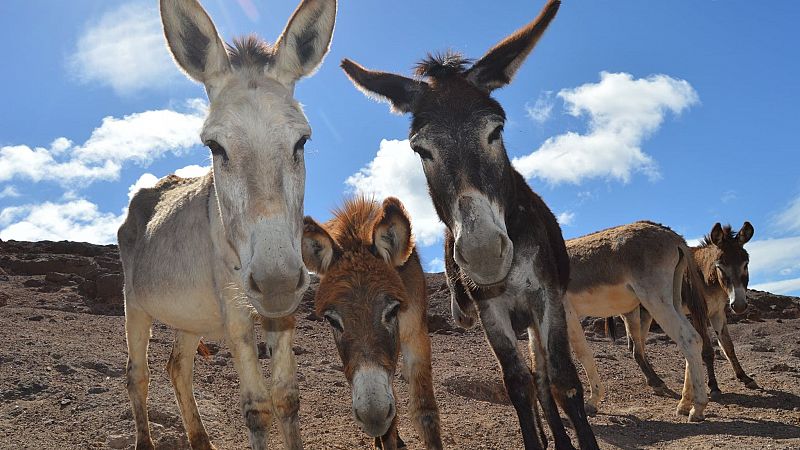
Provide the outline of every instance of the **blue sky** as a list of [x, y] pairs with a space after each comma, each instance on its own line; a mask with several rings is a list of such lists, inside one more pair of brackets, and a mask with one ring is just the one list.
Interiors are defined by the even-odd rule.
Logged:
[[[740, 226], [745, 219], [753, 222], [756, 232], [751, 244], [751, 284], [778, 292], [800, 294], [800, 155], [796, 137], [800, 96], [799, 2], [777, 1], [758, 9], [753, 2], [695, 0], [663, 2], [621, 1], [565, 2], [550, 29], [510, 86], [494, 93], [508, 114], [504, 142], [515, 163], [560, 219], [566, 238], [644, 218], [668, 224], [691, 241], [708, 232], [716, 221]], [[112, 243], [133, 186], [145, 186], [176, 170], [185, 175], [199, 174], [208, 163], [208, 151], [199, 145], [198, 131], [204, 114], [205, 96], [201, 87], [185, 79], [166, 54], [155, 2], [94, 0], [67, 1], [0, 1], [0, 39], [8, 44], [10, 60], [0, 72], [4, 100], [0, 115], [0, 239], [65, 239]], [[429, 51], [454, 49], [474, 58], [539, 13], [541, 1], [478, 2], [413, 0], [398, 2], [346, 0], [341, 3], [331, 52], [317, 74], [300, 82], [296, 91], [314, 132], [307, 147], [306, 213], [324, 220], [343, 197], [354, 192], [399, 196], [411, 210], [425, 265], [435, 270], [441, 261], [440, 227], [429, 205], [419, 163], [406, 144], [408, 118], [389, 114], [387, 106], [367, 99], [351, 85], [337, 65], [346, 56], [366, 66], [409, 74], [411, 66]], [[208, 0], [203, 2], [225, 40], [251, 31], [274, 41], [297, 3], [293, 0]]]

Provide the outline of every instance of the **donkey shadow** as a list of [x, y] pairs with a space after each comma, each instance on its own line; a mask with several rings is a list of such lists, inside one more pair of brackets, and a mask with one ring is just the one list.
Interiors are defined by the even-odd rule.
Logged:
[[736, 405], [751, 408], [776, 409], [794, 411], [800, 408], [800, 396], [791, 393], [769, 389], [760, 389], [753, 392], [759, 392], [759, 394], [737, 393], [723, 393], [721, 397], [717, 402], [722, 405]]
[[752, 437], [761, 437], [775, 439], [800, 439], [800, 427], [770, 420], [753, 419], [728, 421], [724, 422], [706, 421], [698, 424], [676, 423], [653, 420], [641, 420], [631, 414], [603, 414], [610, 418], [614, 418], [613, 424], [599, 424], [593, 425], [593, 429], [599, 439], [624, 449], [637, 449], [693, 436], [707, 436], [722, 435]]

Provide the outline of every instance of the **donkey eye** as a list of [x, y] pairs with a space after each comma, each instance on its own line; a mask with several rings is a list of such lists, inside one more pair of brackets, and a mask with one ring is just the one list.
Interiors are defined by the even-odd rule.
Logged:
[[333, 328], [340, 333], [343, 332], [343, 327], [338, 318], [337, 318], [332, 315], [328, 313], [327, 312], [324, 316], [324, 317], [331, 327]]
[[400, 309], [400, 303], [395, 301], [385, 310], [383, 320], [385, 323], [390, 324], [394, 322]]
[[499, 125], [489, 134], [488, 139], [488, 143], [491, 144], [500, 138], [503, 130], [503, 125]]
[[213, 156], [219, 157], [223, 157], [223, 162], [228, 162], [228, 156], [226, 151], [224, 147], [214, 140], [209, 140], [204, 143], [210, 150]]
[[298, 153], [302, 151], [304, 151], [304, 147], [306, 143], [310, 138], [310, 137], [306, 135], [304, 136], [303, 136], [295, 143], [293, 151], [293, 156], [294, 154], [295, 159], [297, 159]]
[[433, 156], [431, 152], [423, 147], [417, 145], [412, 147], [412, 150], [419, 155], [421, 159], [426, 160], [432, 160]]

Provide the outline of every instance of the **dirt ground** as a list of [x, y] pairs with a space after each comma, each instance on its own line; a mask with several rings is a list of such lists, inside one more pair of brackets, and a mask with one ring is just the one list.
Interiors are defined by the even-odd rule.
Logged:
[[[124, 383], [125, 349], [124, 320], [117, 305], [86, 288], [86, 279], [99, 281], [103, 274], [71, 271], [66, 278], [45, 270], [40, 274], [19, 274], [25, 270], [0, 245], [0, 449], [132, 448], [134, 428]], [[728, 362], [718, 355], [716, 369], [723, 395], [720, 403], [709, 403], [704, 423], [690, 424], [674, 414], [677, 399], [653, 395], [621, 339], [615, 345], [588, 326], [587, 334], [609, 392], [598, 416], [589, 418], [602, 448], [800, 448], [800, 319], [783, 317], [741, 321], [730, 328], [743, 368], [762, 386], [760, 390], [749, 390], [736, 381]], [[503, 391], [499, 370], [480, 329], [465, 332], [452, 326], [441, 276], [430, 276], [434, 382], [442, 419], [443, 441], [448, 448], [513, 449], [522, 447], [516, 416]], [[306, 300], [299, 311], [295, 350], [299, 366], [302, 435], [306, 448], [331, 449], [369, 449], [372, 441], [358, 429], [350, 414], [350, 394], [327, 324], [310, 314], [311, 304]], [[246, 430], [238, 406], [238, 380], [225, 343], [208, 342], [214, 354], [208, 358], [196, 357], [194, 386], [199, 408], [213, 442], [221, 449], [247, 448]], [[151, 423], [159, 449], [188, 448], [178, 410], [165, 368], [174, 332], [156, 323], [150, 345], [151, 378], [149, 404]], [[684, 365], [676, 347], [664, 335], [653, 333], [647, 351], [654, 366], [673, 390], [680, 392]], [[399, 431], [410, 448], [422, 448], [406, 414], [407, 385], [398, 375], [395, 380], [398, 395]], [[796, 313], [799, 300], [790, 299], [777, 309]], [[272, 448], [282, 448], [280, 433], [273, 425]], [[269, 358], [262, 359], [265, 374], [269, 375]], [[526, 352], [527, 342], [519, 341], [520, 350]], [[39, 254], [29, 261], [48, 259]]]

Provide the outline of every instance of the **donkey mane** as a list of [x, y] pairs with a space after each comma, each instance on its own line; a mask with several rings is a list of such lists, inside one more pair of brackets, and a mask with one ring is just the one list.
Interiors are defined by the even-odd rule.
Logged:
[[[733, 231], [731, 224], [727, 224], [723, 226], [723, 240], [734, 240], [738, 238], [738, 232]], [[714, 245], [711, 239], [711, 234], [709, 233], [704, 236], [702, 241], [699, 247], [707, 247], [711, 245]]]
[[255, 34], [234, 38], [232, 44], [226, 44], [227, 50], [231, 65], [236, 68], [252, 68], [261, 69], [271, 63], [274, 57], [274, 46], [271, 44], [261, 39]]
[[450, 77], [454, 75], [464, 75], [473, 61], [464, 57], [459, 53], [448, 50], [442, 53], [428, 53], [427, 57], [416, 64], [414, 68], [414, 73], [420, 77], [428, 77], [436, 79], [441, 79]]
[[346, 249], [372, 244], [372, 226], [381, 210], [379, 203], [372, 198], [358, 196], [345, 200], [341, 207], [334, 209], [333, 213], [334, 217], [326, 223], [327, 230], [337, 243], [342, 247]]

